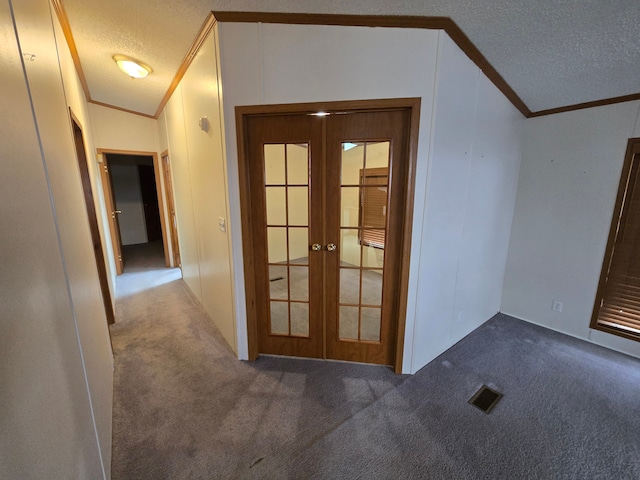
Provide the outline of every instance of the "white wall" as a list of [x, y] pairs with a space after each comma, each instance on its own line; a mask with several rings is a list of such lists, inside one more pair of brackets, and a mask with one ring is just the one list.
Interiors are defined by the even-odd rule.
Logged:
[[128, 245], [145, 243], [148, 241], [144, 208], [140, 185], [140, 180], [137, 163], [119, 162], [111, 160], [109, 164], [111, 171], [111, 175], [113, 194], [115, 198], [116, 208], [122, 212], [118, 217], [119, 226], [121, 235], [122, 245]]
[[[610, 334], [589, 329], [591, 316], [628, 139], [640, 136], [640, 101], [619, 104], [536, 118], [527, 120], [515, 213], [505, 281], [502, 308], [503, 312], [558, 331], [640, 357], [640, 344]], [[562, 314], [551, 310], [554, 299], [564, 303]]]
[[[166, 136], [172, 168], [181, 257], [184, 280], [200, 301], [232, 349], [237, 350], [230, 248], [228, 231], [222, 232], [218, 225], [218, 218], [228, 220], [226, 178], [222, 129], [222, 120], [215, 32], [207, 38], [180, 84], [169, 101], [161, 117], [166, 123]], [[199, 128], [199, 119], [206, 116], [211, 125], [207, 133]]]
[[416, 219], [416, 227], [422, 230], [418, 291], [421, 297], [416, 305], [412, 373], [454, 344], [499, 311], [520, 160], [520, 143], [524, 118], [451, 40], [443, 32], [438, 57], [438, 78], [428, 180], [426, 208], [422, 225]]
[[95, 205], [97, 213], [98, 225], [102, 243], [108, 275], [111, 298], [115, 308], [115, 282], [116, 272], [105, 202], [99, 170], [100, 166], [96, 160], [93, 132], [89, 116], [89, 108], [68, 47], [61, 27], [56, 15], [53, 15], [53, 20], [59, 58], [67, 104], [75, 116], [83, 132], [87, 162]]
[[101, 149], [122, 150], [132, 152], [160, 152], [160, 145], [157, 120], [150, 118], [94, 104], [89, 104], [89, 110], [95, 147]]
[[162, 113], [160, 120], [165, 122], [167, 140], [169, 147], [169, 153], [172, 170], [177, 226], [179, 240], [183, 279], [198, 299], [202, 299], [202, 293], [200, 281], [200, 271], [193, 211], [193, 204], [188, 153], [184, 119], [184, 112], [182, 100], [182, 86], [178, 85]]
[[[4, 413], [0, 437], [0, 477], [5, 478], [108, 478], [110, 474], [111, 437], [112, 361], [106, 322], [81, 185], [49, 5], [47, 0], [26, 0], [13, 3], [17, 43], [8, 1], [0, 1], [0, 75], [2, 79], [1, 125], [0, 200], [3, 227], [0, 231], [0, 241], [3, 251], [3, 267], [0, 274], [0, 302], [3, 311], [0, 325], [1, 377], [0, 410]], [[23, 61], [22, 53], [35, 54], [34, 61]]]
[[[218, 23], [220, 38], [220, 58], [224, 97], [225, 125], [237, 309], [239, 354], [242, 359], [247, 357], [246, 318], [240, 224], [238, 173], [234, 107], [243, 105], [405, 97], [422, 97], [416, 179], [414, 221], [403, 371], [414, 372], [499, 310], [502, 282], [519, 160], [519, 142], [522, 117], [450, 40], [444, 33], [432, 30], [294, 25]], [[437, 108], [434, 113], [434, 95], [437, 99]]]

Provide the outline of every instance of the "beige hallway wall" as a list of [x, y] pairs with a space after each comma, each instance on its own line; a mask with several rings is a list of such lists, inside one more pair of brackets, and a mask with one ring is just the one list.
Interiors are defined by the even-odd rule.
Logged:
[[[237, 347], [228, 222], [225, 156], [218, 71], [216, 33], [212, 32], [202, 46], [187, 72], [169, 101], [161, 117], [166, 127], [166, 140], [172, 166], [178, 227], [184, 279], [206, 310], [232, 349], [237, 353]], [[207, 117], [209, 127], [206, 132], [198, 126], [202, 117]], [[220, 221], [225, 224], [224, 232], [220, 225]]]
[[[4, 263], [0, 280], [4, 320], [0, 324], [1, 377], [0, 404], [5, 415], [0, 440], [0, 478], [109, 478], [111, 445], [112, 356], [68, 111], [67, 92], [73, 89], [72, 81], [63, 87], [59, 51], [67, 46], [61, 42], [56, 44], [49, 1], [45, 0], [28, 0], [12, 3], [16, 20], [13, 24], [8, 0], [0, 2], [0, 30], [5, 47], [0, 54], [3, 91], [2, 131], [7, 141], [0, 142], [2, 152], [0, 193], [3, 207], [3, 227], [0, 231]], [[83, 93], [75, 91], [76, 101]], [[36, 57], [22, 56], [26, 51]]]

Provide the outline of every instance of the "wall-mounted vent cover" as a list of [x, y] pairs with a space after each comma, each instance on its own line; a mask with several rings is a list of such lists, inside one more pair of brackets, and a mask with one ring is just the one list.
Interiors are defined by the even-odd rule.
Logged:
[[504, 395], [490, 388], [485, 385], [483, 385], [473, 396], [468, 402], [488, 414], [495, 406], [501, 398]]

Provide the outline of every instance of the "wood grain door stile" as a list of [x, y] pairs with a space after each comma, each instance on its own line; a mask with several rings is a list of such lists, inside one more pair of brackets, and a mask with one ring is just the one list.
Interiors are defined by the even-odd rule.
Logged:
[[100, 173], [103, 189], [108, 216], [112, 245], [116, 267], [116, 271], [118, 275], [122, 274], [124, 265], [122, 254], [122, 244], [118, 218], [113, 191], [110, 172], [106, 155], [103, 154], [100, 166]]
[[[342, 230], [347, 230], [341, 217], [344, 213], [340, 201], [345, 181], [340, 178], [342, 158], [345, 144], [363, 143], [367, 145], [378, 144], [388, 144], [388, 165], [389, 171], [385, 212], [390, 212], [383, 227], [386, 232], [383, 251], [382, 274], [382, 291], [379, 339], [362, 339], [363, 310], [373, 308], [365, 306], [363, 276], [370, 271], [378, 271], [378, 268], [365, 269], [364, 257], [366, 250], [374, 250], [361, 241], [365, 236], [359, 233], [361, 254], [360, 269], [360, 290], [358, 330], [358, 339], [344, 338], [340, 333], [341, 311], [341, 272], [344, 268], [344, 257], [339, 249], [326, 255], [326, 274], [327, 278], [326, 297], [326, 332], [327, 358], [390, 365], [394, 364], [397, 331], [400, 271], [402, 248], [407, 169], [406, 153], [408, 148], [410, 115], [406, 109], [374, 112], [355, 112], [348, 115], [334, 115], [329, 118], [327, 124], [326, 220], [325, 225], [328, 241], [338, 244]], [[365, 185], [365, 176], [359, 175], [359, 190], [376, 187]], [[363, 232], [361, 223], [358, 228]]]
[[[321, 155], [321, 131], [313, 128], [313, 124], [317, 119], [310, 116], [292, 116], [283, 115], [272, 117], [254, 117], [249, 120], [248, 128], [251, 133], [248, 144], [251, 171], [250, 188], [252, 192], [251, 221], [253, 228], [255, 270], [256, 304], [262, 319], [258, 326], [258, 334], [261, 351], [267, 353], [308, 357], [322, 357], [322, 290], [317, 288], [309, 288], [308, 297], [308, 335], [273, 334], [274, 320], [270, 314], [273, 302], [270, 298], [270, 269], [269, 244], [273, 248], [277, 247], [273, 238], [269, 240], [269, 230], [286, 229], [287, 252], [291, 252], [291, 237], [295, 227], [289, 225], [269, 224], [267, 209], [266, 188], [295, 188], [287, 186], [266, 187], [265, 172], [265, 145], [307, 145], [310, 158]], [[308, 174], [310, 193], [308, 227], [308, 236], [305, 243], [305, 247], [314, 243], [322, 242], [322, 231], [321, 172], [319, 163], [308, 162], [312, 171]], [[322, 253], [308, 250], [308, 273], [311, 285], [321, 281], [322, 269]], [[285, 268], [305, 268], [304, 265], [292, 266], [290, 257]], [[290, 315], [290, 301], [286, 306]]]

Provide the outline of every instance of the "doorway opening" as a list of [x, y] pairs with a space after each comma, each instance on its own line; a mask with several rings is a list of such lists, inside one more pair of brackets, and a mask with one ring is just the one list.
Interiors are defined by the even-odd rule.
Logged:
[[101, 172], [107, 208], [110, 213], [109, 224], [118, 274], [136, 269], [148, 267], [162, 268], [171, 266], [165, 225], [160, 167], [157, 154], [149, 152], [137, 152], [110, 150], [98, 150], [102, 158]]
[[390, 365], [401, 371], [406, 307], [415, 160], [420, 99], [394, 99], [388, 100], [246, 107], [237, 107], [245, 272], [250, 359], [254, 359], [261, 353], [333, 359]]

